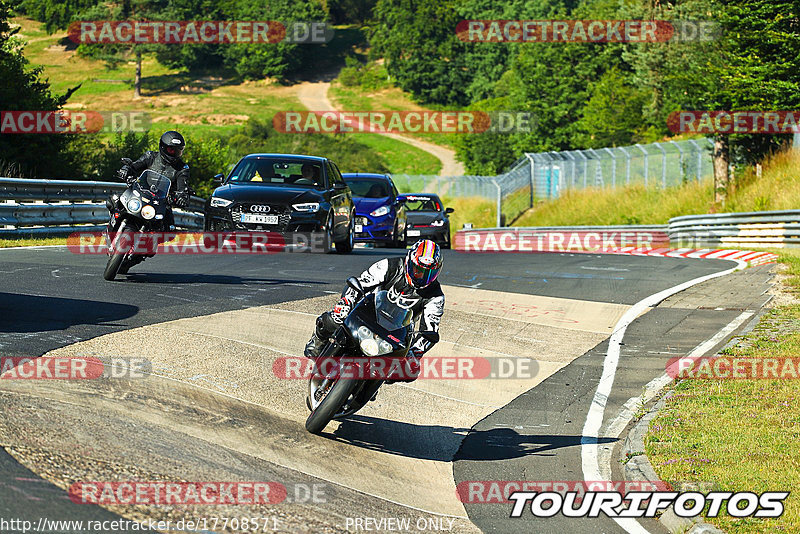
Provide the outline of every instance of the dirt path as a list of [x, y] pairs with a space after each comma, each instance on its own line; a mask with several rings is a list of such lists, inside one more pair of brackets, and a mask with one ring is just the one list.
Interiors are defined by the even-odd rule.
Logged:
[[[457, 161], [453, 150], [418, 139], [397, 134], [385, 133], [379, 133], [382, 135], [409, 144], [433, 155], [440, 160], [442, 166], [439, 176], [455, 176], [464, 174], [464, 167], [462, 163]], [[330, 85], [330, 81], [318, 81], [316, 82], [307, 82], [297, 85], [297, 96], [300, 101], [307, 109], [315, 111], [336, 111], [337, 107], [328, 99], [328, 92]]]

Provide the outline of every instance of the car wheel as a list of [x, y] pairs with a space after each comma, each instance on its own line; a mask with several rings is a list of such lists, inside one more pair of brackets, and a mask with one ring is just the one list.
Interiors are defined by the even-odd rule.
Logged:
[[330, 253], [333, 251], [334, 243], [333, 217], [334, 215], [330, 214], [326, 223], [326, 233], [324, 241], [323, 249], [322, 253]]
[[354, 243], [354, 215], [351, 215], [348, 230], [348, 234], [347, 238], [341, 241], [335, 242], [336, 252], [340, 254], [347, 254], [352, 252]]
[[403, 229], [402, 235], [397, 238], [393, 243], [393, 247], [396, 248], [405, 249], [407, 246], [407, 241], [406, 230], [405, 225]]

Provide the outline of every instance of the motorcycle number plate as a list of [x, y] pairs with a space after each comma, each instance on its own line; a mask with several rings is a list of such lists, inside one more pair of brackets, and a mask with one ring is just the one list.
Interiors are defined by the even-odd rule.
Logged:
[[355, 232], [359, 233], [363, 231], [363, 225], [359, 224], [356, 224], [355, 227]]
[[420, 236], [420, 231], [418, 230], [407, 230], [407, 236]]
[[248, 214], [241, 214], [241, 223], [258, 224], [271, 224], [275, 225], [279, 223], [279, 219], [277, 215], [270, 215]]

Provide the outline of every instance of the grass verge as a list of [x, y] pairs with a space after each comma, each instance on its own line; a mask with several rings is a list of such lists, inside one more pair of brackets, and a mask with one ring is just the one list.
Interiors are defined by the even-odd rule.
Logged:
[[44, 238], [0, 238], [0, 248], [21, 247], [45, 246], [52, 245], [66, 245], [66, 237], [46, 237]]
[[568, 190], [558, 199], [540, 203], [517, 220], [514, 225], [521, 226], [600, 225], [627, 224], [666, 224], [670, 218], [684, 215], [723, 212], [736, 212], [795, 209], [800, 205], [800, 175], [796, 172], [800, 164], [800, 151], [791, 151], [778, 152], [764, 161], [762, 176], [757, 176], [755, 170], [749, 168], [738, 176], [731, 187], [725, 205], [715, 205], [713, 201], [713, 184], [709, 181], [701, 183], [693, 182], [663, 190], [657, 187], [632, 186], [615, 189], [592, 189]]
[[[720, 491], [751, 491], [759, 494], [765, 491], [792, 491], [800, 482], [800, 380], [749, 380], [681, 380], [673, 384], [674, 394], [664, 408], [651, 423], [645, 442], [646, 452], [660, 479], [711, 483]], [[753, 331], [739, 338], [725, 353], [730, 356], [746, 358], [797, 357], [800, 352], [800, 304], [795, 300], [771, 308], [761, 319]], [[784, 502], [786, 508], [782, 517], [773, 519], [734, 518], [724, 513], [706, 520], [731, 534], [766, 532], [800, 532], [800, 496], [793, 492]], [[800, 296], [800, 251], [776, 251], [780, 262], [786, 266], [783, 289], [789, 295]]]

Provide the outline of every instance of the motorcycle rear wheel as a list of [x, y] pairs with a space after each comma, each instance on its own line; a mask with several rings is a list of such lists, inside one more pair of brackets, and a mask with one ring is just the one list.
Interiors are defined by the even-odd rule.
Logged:
[[313, 434], [319, 434], [332, 419], [334, 415], [338, 412], [349, 397], [351, 393], [356, 386], [358, 379], [352, 378], [339, 378], [314, 411], [308, 417], [305, 424], [306, 430]]

